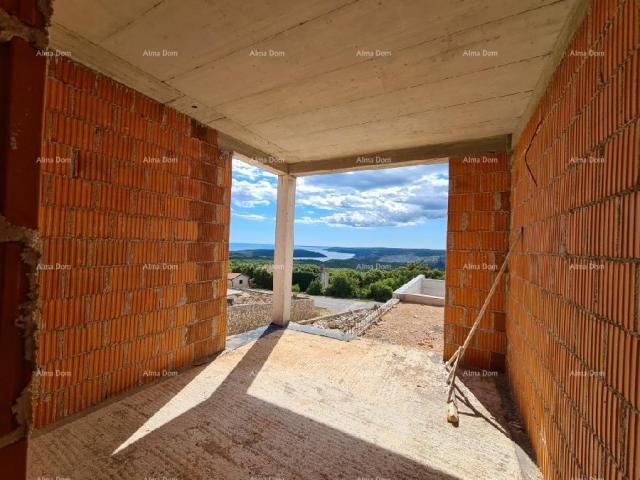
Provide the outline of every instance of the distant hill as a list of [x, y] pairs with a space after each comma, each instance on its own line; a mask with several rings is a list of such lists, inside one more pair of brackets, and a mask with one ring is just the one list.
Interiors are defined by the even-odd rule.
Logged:
[[[407, 248], [373, 247], [330, 247], [326, 250], [344, 253], [352, 253], [357, 257], [366, 258], [375, 257], [381, 260], [385, 258], [398, 258], [397, 262], [416, 261], [421, 258], [440, 257], [445, 255], [446, 251], [444, 250], [429, 249]], [[402, 258], [408, 258], [408, 260], [402, 260]], [[392, 259], [387, 261], [393, 262]]]
[[[230, 251], [230, 258], [241, 258], [245, 259], [252, 258], [273, 258], [274, 254], [274, 249], [248, 249], [246, 250]], [[302, 249], [294, 249], [293, 257], [326, 258], [326, 257], [323, 253]]]
[[432, 267], [439, 268], [444, 268], [445, 264], [446, 250], [430, 249], [406, 248], [372, 247], [330, 247], [326, 250], [343, 253], [351, 253], [355, 256], [348, 260], [332, 260], [327, 262], [327, 266], [356, 268], [360, 265], [373, 264], [387, 265], [400, 264], [404, 264], [410, 262], [422, 262]]
[[[348, 268], [360, 270], [366, 270], [374, 268], [393, 268], [411, 262], [422, 262], [433, 268], [444, 269], [445, 265], [446, 251], [437, 249], [403, 248], [377, 247], [321, 247], [326, 252], [333, 252], [343, 254], [350, 254], [354, 256], [347, 259], [338, 259], [332, 258], [330, 253], [326, 255], [320, 252], [308, 250], [304, 248], [296, 248], [293, 252], [297, 263], [319, 264], [332, 268]], [[273, 258], [273, 248], [247, 248], [230, 252], [230, 258], [247, 260], [251, 259], [266, 260]]]

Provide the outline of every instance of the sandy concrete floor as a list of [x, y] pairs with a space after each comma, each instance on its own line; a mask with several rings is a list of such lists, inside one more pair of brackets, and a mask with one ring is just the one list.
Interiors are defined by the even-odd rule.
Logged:
[[81, 416], [34, 434], [30, 444], [28, 478], [111, 479], [343, 479], [499, 479], [538, 478], [538, 472], [523, 449], [523, 433], [498, 378], [466, 377], [459, 393], [460, 423], [458, 429], [445, 422], [445, 392], [439, 354], [363, 338], [347, 342], [289, 330], [276, 330], [235, 350], [223, 354], [210, 363], [140, 389]]
[[439, 352], [443, 352], [444, 320], [444, 307], [433, 306], [400, 302], [392, 307], [378, 322], [367, 330], [362, 336], [390, 342]]

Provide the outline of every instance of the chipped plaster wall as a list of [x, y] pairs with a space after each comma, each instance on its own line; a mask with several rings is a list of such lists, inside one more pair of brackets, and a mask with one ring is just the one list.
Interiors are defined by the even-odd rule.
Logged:
[[[31, 365], [35, 365], [36, 350], [35, 335], [39, 326], [40, 314], [37, 287], [37, 267], [41, 254], [41, 243], [36, 230], [10, 224], [6, 218], [0, 215], [0, 242], [17, 244], [21, 245], [20, 260], [27, 269], [28, 290], [25, 298], [18, 308], [18, 315], [15, 319], [15, 324], [21, 332], [24, 342], [24, 359]], [[0, 438], [0, 448], [6, 446], [19, 440], [27, 434], [31, 423], [31, 384], [29, 383], [21, 392], [11, 409], [18, 427]]]

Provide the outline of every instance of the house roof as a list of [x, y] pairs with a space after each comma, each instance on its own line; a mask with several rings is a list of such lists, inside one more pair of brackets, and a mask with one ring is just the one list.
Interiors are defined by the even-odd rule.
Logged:
[[231, 272], [227, 273], [227, 280], [232, 280], [240, 276], [247, 276], [242, 273], [238, 273]]

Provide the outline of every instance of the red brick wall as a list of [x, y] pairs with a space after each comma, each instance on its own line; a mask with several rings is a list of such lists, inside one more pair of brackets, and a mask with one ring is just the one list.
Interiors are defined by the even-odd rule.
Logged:
[[38, 364], [44, 374], [39, 376], [34, 408], [35, 427], [41, 427], [137, 385], [159, 378], [150, 373], [177, 370], [224, 348], [226, 332], [226, 261], [228, 254], [231, 166], [229, 158], [221, 156], [217, 147], [216, 132], [128, 88], [69, 60], [57, 58], [48, 62], [44, 140], [41, 155], [41, 195], [39, 227], [43, 238], [43, 269], [39, 272], [42, 326], [38, 339]]
[[[486, 153], [460, 158], [451, 158], [449, 164], [449, 189], [445, 309], [445, 336], [444, 356], [447, 360], [464, 341], [489, 291], [506, 254], [509, 223], [509, 202], [510, 178], [508, 157], [506, 153]], [[500, 371], [504, 370], [506, 345], [505, 324], [505, 291], [506, 279], [503, 277], [481, 322], [480, 326], [460, 365]]]
[[[510, 275], [507, 308], [507, 368], [514, 395], [525, 420], [538, 460], [546, 478], [640, 479], [640, 330], [638, 309], [640, 278], [640, 159], [639, 90], [640, 0], [594, 1], [513, 153], [512, 237], [524, 225], [524, 239], [509, 265]], [[575, 53], [591, 51], [605, 55], [580, 56]]]

